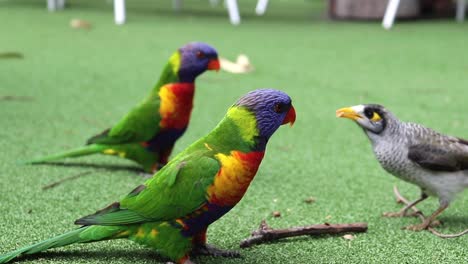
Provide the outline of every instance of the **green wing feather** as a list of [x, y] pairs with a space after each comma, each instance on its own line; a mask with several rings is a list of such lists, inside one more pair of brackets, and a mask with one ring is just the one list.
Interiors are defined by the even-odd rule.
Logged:
[[118, 203], [111, 206], [92, 215], [80, 219], [76, 221], [77, 224], [86, 225], [119, 225], [172, 219], [184, 216], [203, 206], [207, 202], [206, 194], [207, 188], [213, 183], [214, 179], [220, 168], [219, 162], [210, 155], [210, 151], [194, 151], [187, 155], [182, 154], [168, 164], [144, 184], [144, 188], [140, 186], [124, 198]]
[[152, 96], [134, 108], [127, 114], [114, 126], [91, 138], [87, 142], [87, 144], [120, 144], [146, 141], [150, 139], [159, 131], [159, 123], [161, 119], [159, 112], [160, 100]]

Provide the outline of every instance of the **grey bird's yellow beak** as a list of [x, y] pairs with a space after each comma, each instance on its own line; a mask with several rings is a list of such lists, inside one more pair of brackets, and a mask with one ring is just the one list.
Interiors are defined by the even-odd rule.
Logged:
[[336, 117], [341, 118], [348, 118], [354, 120], [356, 120], [362, 118], [362, 116], [356, 112], [353, 108], [354, 107], [348, 107], [344, 108], [341, 108], [337, 110], [336, 111]]

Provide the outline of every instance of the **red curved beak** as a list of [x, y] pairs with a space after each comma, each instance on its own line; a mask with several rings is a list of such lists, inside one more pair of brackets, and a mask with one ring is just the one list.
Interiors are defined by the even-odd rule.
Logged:
[[219, 71], [220, 69], [220, 63], [218, 59], [216, 58], [217, 59], [212, 59], [209, 61], [207, 69], [210, 70], [214, 70]]
[[286, 124], [289, 123], [291, 127], [293, 125], [296, 119], [296, 114], [295, 109], [291, 104], [291, 107], [285, 117], [282, 124]]

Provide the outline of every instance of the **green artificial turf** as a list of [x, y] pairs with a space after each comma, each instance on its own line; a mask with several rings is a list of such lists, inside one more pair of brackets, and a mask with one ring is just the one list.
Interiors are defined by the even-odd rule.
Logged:
[[[321, 223], [369, 222], [369, 230], [350, 242], [339, 236], [303, 237], [241, 250], [243, 259], [201, 257], [194, 260], [200, 263], [466, 263], [468, 259], [468, 236], [444, 241], [426, 232], [403, 231], [400, 227], [418, 222], [416, 218], [394, 219], [381, 218], [381, 212], [399, 210], [392, 193], [392, 185], [397, 184], [404, 195], [412, 199], [419, 197], [418, 189], [393, 177], [382, 170], [373, 155], [368, 140], [357, 126], [350, 121], [335, 118], [336, 108], [363, 103], [381, 103], [402, 119], [421, 123], [445, 133], [468, 138], [468, 23], [458, 24], [451, 20], [399, 22], [392, 31], [384, 31], [378, 22], [337, 22], [326, 20], [323, 1], [272, 1], [265, 17], [256, 17], [254, 13], [255, 1], [240, 1], [244, 22], [236, 28], [230, 25], [222, 6], [211, 8], [206, 0], [186, 1], [185, 11], [173, 13], [170, 1], [128, 1], [128, 23], [123, 26], [113, 25], [112, 6], [104, 1], [70, 1], [69, 7], [62, 12], [50, 13], [45, 10], [45, 1], [35, 0], [12, 1], [0, 1], [0, 52], [14, 51], [23, 53], [25, 59], [0, 59], [0, 254], [75, 228], [73, 221], [117, 200], [144, 180], [134, 171], [78, 166], [20, 166], [16, 161], [53, 153], [82, 145], [88, 137], [112, 125], [151, 89], [168, 57], [176, 48], [189, 41], [205, 41], [215, 46], [221, 55], [233, 59], [240, 53], [247, 53], [256, 69], [254, 73], [243, 75], [208, 72], [198, 80], [194, 109], [189, 130], [176, 145], [175, 154], [212, 129], [236, 99], [248, 91], [263, 87], [273, 87], [285, 91], [292, 97], [298, 115], [294, 128], [281, 127], [269, 142], [267, 154], [257, 175], [245, 197], [231, 212], [210, 227], [209, 242], [224, 248], [235, 248], [264, 218], [275, 228]], [[21, 263], [159, 263], [165, 261], [150, 250], [129, 241], [121, 240], [71, 246], [24, 259]], [[440, 231], [450, 233], [468, 228], [468, 197], [465, 191], [440, 218], [443, 222]], [[91, 156], [66, 162], [133, 167], [132, 162], [111, 157]], [[72, 18], [85, 19], [93, 25], [91, 30], [78, 30], [68, 27]], [[64, 178], [87, 172], [91, 173], [45, 191], [40, 187]], [[418, 206], [427, 214], [438, 207], [437, 199], [432, 198]], [[302, 201], [309, 196], [317, 197], [315, 203], [307, 204]], [[277, 210], [283, 215], [273, 219], [271, 213]], [[4, 96], [26, 96], [20, 99]]]

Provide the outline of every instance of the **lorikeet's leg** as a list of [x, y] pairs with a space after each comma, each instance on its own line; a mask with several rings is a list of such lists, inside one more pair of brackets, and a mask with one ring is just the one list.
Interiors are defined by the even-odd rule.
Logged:
[[418, 212], [413, 213], [408, 215], [407, 212], [409, 209], [422, 201], [428, 198], [428, 195], [423, 192], [425, 191], [422, 191], [420, 198], [412, 202], [403, 208], [398, 212], [387, 212], [383, 213], [383, 216], [386, 217], [398, 217], [413, 216], [417, 216]]
[[157, 169], [159, 169], [161, 168], [168, 163], [170, 154], [172, 153], [173, 147], [175, 145], [172, 145], [168, 147], [162, 150], [161, 149], [160, 156], [158, 167]]
[[[177, 261], [177, 264], [195, 264], [195, 263], [191, 261], [188, 255], [185, 256]], [[171, 263], [173, 262], [168, 262]]]
[[241, 254], [239, 252], [231, 250], [227, 250], [219, 249], [206, 243], [206, 229], [195, 236], [194, 235], [192, 242], [193, 246], [192, 253], [190, 254], [197, 255], [209, 255], [213, 256], [230, 257], [241, 257]]

